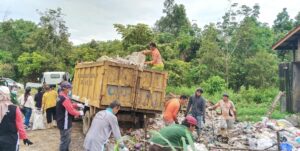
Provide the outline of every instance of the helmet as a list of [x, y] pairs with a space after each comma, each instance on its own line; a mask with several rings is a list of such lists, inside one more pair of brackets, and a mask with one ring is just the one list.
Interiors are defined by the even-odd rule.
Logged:
[[72, 87], [72, 86], [69, 82], [65, 81], [63, 82], [62, 82], [60, 86], [61, 86], [62, 89], [67, 89], [65, 88], [71, 89]]
[[193, 116], [189, 115], [188, 116], [187, 115], [185, 119], [186, 121], [186, 122], [193, 125], [197, 125], [197, 121]]

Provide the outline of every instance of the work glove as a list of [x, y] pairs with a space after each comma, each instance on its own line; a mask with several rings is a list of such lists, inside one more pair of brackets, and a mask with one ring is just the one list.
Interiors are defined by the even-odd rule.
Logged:
[[77, 103], [77, 107], [83, 109], [84, 109], [85, 106], [83, 104]]
[[81, 109], [79, 112], [81, 117], [82, 115], [83, 117], [84, 113]]
[[27, 146], [34, 144], [28, 139], [24, 139], [23, 141], [24, 145], [29, 145]]

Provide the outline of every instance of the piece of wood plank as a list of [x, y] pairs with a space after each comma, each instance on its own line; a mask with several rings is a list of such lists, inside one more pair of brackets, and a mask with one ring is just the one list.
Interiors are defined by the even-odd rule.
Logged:
[[269, 109], [267, 113], [266, 114], [267, 117], [270, 118], [279, 101], [282, 95], [283, 97], [284, 93], [281, 91], [279, 91], [279, 92], [273, 101], [272, 104]]

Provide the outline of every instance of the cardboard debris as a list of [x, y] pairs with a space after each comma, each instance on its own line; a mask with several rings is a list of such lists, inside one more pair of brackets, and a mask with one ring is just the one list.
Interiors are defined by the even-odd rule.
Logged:
[[97, 59], [97, 62], [108, 61], [109, 61], [122, 64], [130, 65], [134, 65], [138, 66], [140, 70], [143, 70], [144, 68], [144, 63], [146, 59], [146, 56], [141, 52], [133, 52], [133, 53], [123, 58], [118, 56], [114, 57], [103, 56]]

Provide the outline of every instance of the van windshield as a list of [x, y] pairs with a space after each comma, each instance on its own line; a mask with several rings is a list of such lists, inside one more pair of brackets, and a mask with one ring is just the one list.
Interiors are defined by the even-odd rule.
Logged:
[[51, 73], [50, 78], [55, 79], [59, 79], [60, 78], [60, 74], [52, 74]]

